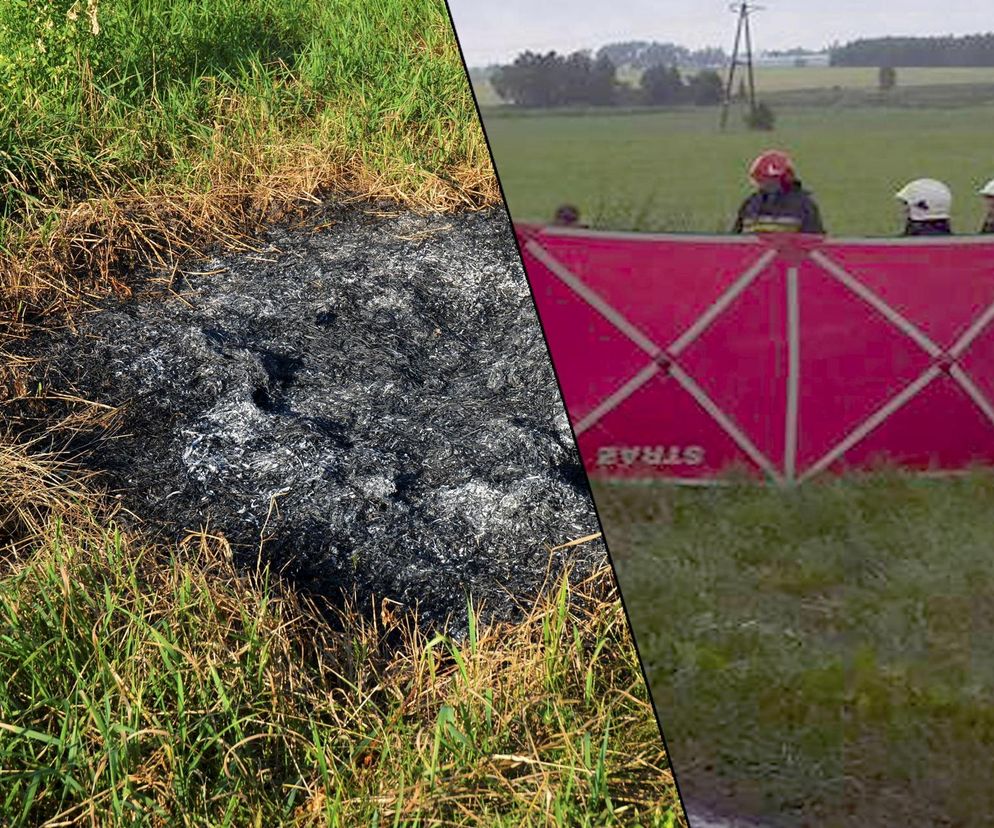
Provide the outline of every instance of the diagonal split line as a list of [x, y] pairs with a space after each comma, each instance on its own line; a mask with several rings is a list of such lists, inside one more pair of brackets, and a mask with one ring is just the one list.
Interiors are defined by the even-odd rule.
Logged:
[[854, 277], [826, 256], [820, 251], [811, 252], [811, 258], [849, 289], [891, 322], [897, 328], [911, 339], [934, 358], [942, 355], [942, 350], [921, 330]]
[[799, 483], [809, 479], [825, 469], [847, 452], [925, 388], [943, 372], [937, 367], [932, 365], [914, 381], [875, 412], [818, 461], [807, 469], [799, 479]]
[[800, 322], [799, 275], [797, 266], [790, 266], [787, 272], [788, 349], [788, 367], [785, 430], [784, 471], [786, 480], [794, 481], [796, 473], [796, 463], [798, 436], [800, 371]]
[[777, 256], [777, 250], [770, 248], [748, 269], [676, 340], [672, 344], [668, 350], [670, 354], [676, 356], [702, 334], [705, 329], [740, 295]]
[[994, 408], [979, 388], [974, 383], [968, 374], [956, 364], [950, 370], [950, 375], [957, 382], [991, 422], [994, 423]]
[[774, 466], [750, 440], [747, 436], [710, 398], [706, 393], [692, 378], [676, 365], [671, 365], [669, 374], [686, 390], [691, 394], [698, 403], [722, 428], [752, 460], [778, 483], [782, 483], [782, 477]]
[[952, 347], [949, 353], [955, 359], [962, 355], [965, 351], [990, 323], [994, 318], [994, 302], [977, 319]]
[[650, 363], [624, 385], [604, 400], [581, 420], [575, 427], [575, 432], [578, 437], [611, 411], [617, 407], [631, 396], [661, 370], [656, 363]]
[[528, 251], [558, 278], [640, 348], [654, 358], [662, 353], [660, 348], [633, 325], [621, 314], [571, 272], [535, 241], [531, 240], [525, 245]]

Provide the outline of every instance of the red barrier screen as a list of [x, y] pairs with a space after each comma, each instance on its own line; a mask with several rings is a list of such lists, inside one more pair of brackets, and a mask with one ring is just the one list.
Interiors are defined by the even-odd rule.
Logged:
[[868, 467], [883, 461], [923, 470], [959, 470], [975, 463], [994, 464], [994, 240], [983, 237], [848, 241], [792, 236], [670, 236], [612, 233], [517, 225], [525, 265], [586, 468], [592, 475], [712, 480], [734, 468], [782, 482], [803, 481], [825, 471]]

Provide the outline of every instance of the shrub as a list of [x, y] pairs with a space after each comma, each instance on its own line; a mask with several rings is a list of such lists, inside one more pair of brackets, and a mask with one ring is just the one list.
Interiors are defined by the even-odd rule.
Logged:
[[772, 131], [775, 126], [775, 115], [772, 109], [765, 102], [759, 102], [755, 108], [746, 113], [745, 120], [749, 129], [759, 131]]

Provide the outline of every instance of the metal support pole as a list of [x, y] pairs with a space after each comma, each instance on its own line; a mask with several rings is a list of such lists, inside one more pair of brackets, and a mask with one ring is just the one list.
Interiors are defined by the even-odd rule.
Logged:
[[755, 112], [756, 106], [754, 72], [751, 33], [749, 19], [749, 10], [745, 3], [742, 4], [742, 10], [745, 32], [746, 54], [749, 84], [750, 104], [750, 111]]
[[[737, 25], [735, 38], [726, 86], [722, 112], [721, 117], [721, 131], [725, 130], [727, 123], [728, 112], [731, 102], [731, 98], [736, 66], [738, 62], [738, 55], [739, 47], [743, 26], [743, 14], [741, 10]], [[742, 3], [743, 11], [746, 3]]]

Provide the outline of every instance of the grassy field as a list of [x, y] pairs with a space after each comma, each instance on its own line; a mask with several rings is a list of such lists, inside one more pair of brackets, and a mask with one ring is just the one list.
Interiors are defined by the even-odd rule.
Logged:
[[[18, 443], [5, 422], [0, 432], [0, 774], [0, 825], [120, 826], [519, 826], [685, 826], [636, 657], [607, 571], [577, 592], [561, 586], [519, 626], [473, 629], [467, 641], [454, 642], [382, 607], [333, 611], [331, 620], [263, 576], [234, 572], [224, 540], [201, 533], [169, 549], [120, 532], [99, 486], [64, 459]], [[214, 245], [245, 248], [265, 223], [292, 217], [319, 199], [386, 198], [417, 208], [448, 210], [493, 204], [498, 190], [442, 0], [352, 2], [303, 0], [54, 0], [3, 4], [0, 19], [0, 355], [17, 337], [70, 320], [96, 297], [127, 294], [152, 266], [176, 273]], [[0, 402], [25, 392], [15, 360], [3, 358]], [[52, 428], [83, 427], [78, 418]]]
[[994, 130], [994, 108], [988, 106], [938, 110], [860, 108], [835, 110], [795, 107], [782, 109], [775, 133], [749, 133], [734, 116], [728, 133], [719, 133], [717, 109], [683, 109], [678, 111], [614, 114], [508, 116], [491, 109], [483, 114], [499, 174], [514, 218], [521, 220], [548, 220], [559, 203], [574, 202], [595, 225], [616, 229], [728, 232], [739, 204], [751, 189], [745, 172], [752, 158], [765, 147], [782, 147], [792, 152], [805, 185], [814, 192], [829, 232], [834, 236], [897, 235], [903, 223], [893, 193], [911, 178], [936, 177], [946, 181], [954, 190], [954, 230], [975, 233], [982, 221], [983, 205], [974, 192], [994, 174], [988, 143]]
[[[878, 86], [878, 69], [873, 67], [832, 67], [828, 66], [792, 67], [759, 66], [755, 70], [756, 89], [762, 93], [821, 88], [838, 86], [845, 89], [872, 89]], [[994, 82], [994, 67], [897, 67], [897, 77], [899, 86], [918, 86], [987, 83]]]
[[754, 487], [679, 491], [663, 486], [599, 485], [597, 500], [654, 697], [660, 711], [677, 776], [684, 794], [758, 817], [775, 826], [989, 825], [994, 802], [989, 775], [994, 725], [994, 476], [986, 472], [961, 481], [928, 481], [891, 474], [860, 480], [833, 480], [791, 492]]

